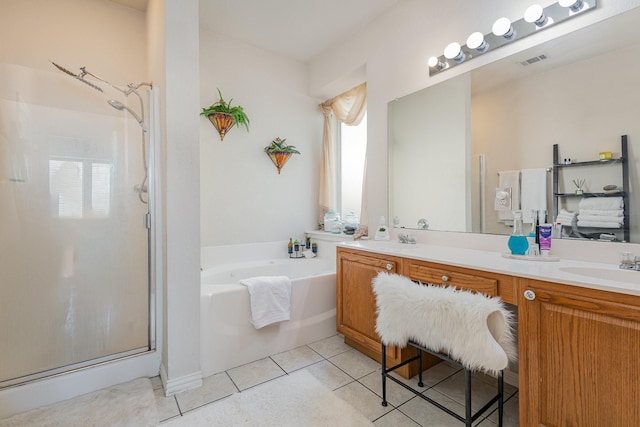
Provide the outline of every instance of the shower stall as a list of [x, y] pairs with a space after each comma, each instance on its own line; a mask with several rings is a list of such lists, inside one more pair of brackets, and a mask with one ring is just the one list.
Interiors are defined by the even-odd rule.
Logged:
[[153, 269], [151, 265], [152, 234], [150, 230], [150, 213], [153, 209], [153, 115], [156, 94], [150, 83], [115, 85], [83, 68], [75, 72], [57, 64], [49, 70], [31, 68], [16, 64], [0, 63], [0, 246], [0, 389], [90, 366], [148, 352], [155, 348]]

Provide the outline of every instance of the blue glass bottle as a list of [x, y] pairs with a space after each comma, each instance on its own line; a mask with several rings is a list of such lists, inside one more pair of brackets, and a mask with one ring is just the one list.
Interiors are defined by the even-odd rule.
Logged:
[[512, 233], [508, 240], [508, 246], [510, 250], [513, 255], [525, 255], [529, 245], [527, 238], [524, 234], [523, 229], [522, 212], [518, 210], [519, 211], [513, 211], [514, 219], [514, 224]]

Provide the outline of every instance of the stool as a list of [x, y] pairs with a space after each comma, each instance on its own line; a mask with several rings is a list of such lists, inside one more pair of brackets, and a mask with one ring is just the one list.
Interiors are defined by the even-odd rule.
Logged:
[[[377, 306], [376, 331], [381, 338], [382, 356], [382, 405], [387, 407], [386, 392], [386, 380], [390, 379], [469, 426], [497, 401], [499, 426], [502, 426], [504, 405], [504, 371], [510, 360], [515, 360], [516, 352], [511, 327], [511, 314], [498, 297], [491, 298], [480, 294], [448, 287], [420, 284], [402, 276], [383, 272], [374, 278], [372, 284]], [[463, 368], [465, 379], [465, 418], [459, 415], [415, 389], [390, 375], [391, 371], [417, 360], [421, 368], [423, 351], [431, 354]], [[482, 371], [497, 376], [498, 393], [473, 415], [471, 405], [471, 375], [472, 371]], [[386, 348], [391, 345], [402, 347], [409, 345], [417, 349], [417, 355], [391, 367], [387, 367]], [[420, 368], [417, 386], [424, 387]]]

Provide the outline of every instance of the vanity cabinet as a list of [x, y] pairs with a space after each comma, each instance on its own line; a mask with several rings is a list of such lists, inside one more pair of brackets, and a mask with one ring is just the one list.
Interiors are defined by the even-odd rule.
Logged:
[[519, 279], [519, 312], [520, 426], [640, 426], [640, 308], [640, 297], [527, 279]]
[[[379, 361], [381, 356], [379, 338], [375, 331], [376, 307], [371, 281], [381, 271], [401, 274], [418, 282], [445, 283], [499, 297], [518, 306], [518, 338], [520, 427], [547, 426], [640, 426], [640, 315], [640, 296], [612, 292], [466, 268], [349, 248], [337, 247], [337, 330], [344, 335], [346, 343]], [[397, 363], [411, 356], [408, 349], [391, 348], [387, 363]], [[417, 364], [404, 366], [402, 376], [411, 377], [417, 373]], [[434, 357], [425, 367], [440, 361]]]
[[[337, 318], [337, 330], [344, 335], [346, 343], [377, 360], [381, 361], [381, 350], [380, 339], [375, 331], [376, 317], [376, 301], [371, 285], [372, 280], [380, 272], [399, 273], [401, 265], [401, 258], [349, 250], [338, 247], [337, 252], [336, 300]], [[394, 347], [388, 349], [389, 363], [396, 363], [400, 358], [400, 350]]]

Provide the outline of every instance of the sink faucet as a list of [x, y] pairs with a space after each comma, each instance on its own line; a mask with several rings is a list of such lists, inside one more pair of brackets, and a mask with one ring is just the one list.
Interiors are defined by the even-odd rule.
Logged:
[[408, 234], [404, 235], [403, 234], [399, 234], [398, 237], [400, 243], [411, 244], [416, 244], [416, 241], [414, 237]]
[[624, 252], [622, 255], [622, 259], [619, 265], [620, 269], [640, 271], [640, 256], [635, 256], [629, 252]]

